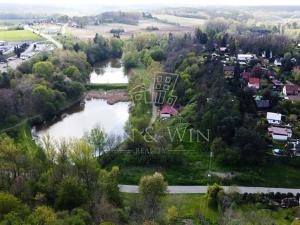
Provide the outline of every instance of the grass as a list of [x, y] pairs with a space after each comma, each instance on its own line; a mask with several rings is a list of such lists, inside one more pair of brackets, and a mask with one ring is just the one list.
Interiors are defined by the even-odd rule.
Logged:
[[87, 90], [101, 90], [99, 89], [106, 90], [115, 90], [126, 89], [128, 88], [128, 84], [119, 83], [116, 83], [112, 84], [86, 84], [85, 86]]
[[[179, 216], [179, 222], [185, 219], [189, 219], [193, 220], [194, 224], [199, 224], [199, 219], [197, 219], [198, 215], [202, 216], [212, 224], [218, 224], [221, 215], [220, 211], [216, 208], [212, 208], [208, 207], [206, 195], [204, 194], [167, 194], [162, 200], [162, 205], [165, 213], [166, 210], [172, 206], [174, 206], [177, 208]], [[243, 204], [241, 205], [233, 204], [232, 211], [230, 211], [230, 219], [233, 223], [234, 219], [236, 222], [233, 224], [261, 224], [268, 225], [272, 224], [281, 225], [290, 225], [298, 211], [299, 211], [299, 207], [292, 208], [288, 209], [279, 208], [271, 210], [265, 208], [259, 204]], [[130, 207], [131, 203], [137, 198], [138, 198], [138, 194], [124, 193], [120, 193], [125, 207]], [[176, 224], [182, 224], [181, 222]]]
[[239, 216], [238, 217], [242, 218], [248, 222], [248, 224], [256, 224], [259, 220], [260, 224], [264, 224], [269, 225], [269, 224], [284, 225], [290, 225], [296, 213], [297, 209], [297, 206], [296, 208], [288, 209], [284, 209], [280, 208], [272, 210], [262, 208], [258, 205], [250, 204], [245, 204], [247, 205], [243, 205], [236, 208], [235, 211]]
[[42, 38], [36, 34], [30, 31], [24, 30], [13, 30], [11, 31], [0, 31], [0, 40], [7, 41], [27, 41], [31, 40], [34, 41], [43, 40], [43, 38]]
[[[219, 213], [217, 209], [212, 209], [207, 207], [207, 203], [206, 198], [204, 194], [167, 194], [162, 201], [163, 208], [166, 209], [170, 208], [172, 206], [176, 206], [179, 214], [180, 220], [189, 219], [196, 220], [197, 215], [200, 214], [204, 216], [208, 220], [214, 224], [218, 223], [217, 222], [219, 217]], [[132, 201], [138, 197], [138, 194], [121, 193], [125, 208], [126, 207], [130, 206]]]

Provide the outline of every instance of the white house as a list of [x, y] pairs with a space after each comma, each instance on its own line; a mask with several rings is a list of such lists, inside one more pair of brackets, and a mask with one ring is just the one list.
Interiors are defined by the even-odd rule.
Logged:
[[252, 59], [254, 59], [254, 55], [252, 54], [238, 54], [237, 57], [238, 61], [248, 61]]
[[269, 127], [271, 128], [268, 128], [269, 135], [271, 135], [273, 140], [283, 141], [287, 141], [287, 139], [292, 137], [292, 130], [289, 128], [273, 127]]
[[270, 112], [267, 112], [267, 120], [269, 124], [281, 124], [281, 122], [282, 114]]

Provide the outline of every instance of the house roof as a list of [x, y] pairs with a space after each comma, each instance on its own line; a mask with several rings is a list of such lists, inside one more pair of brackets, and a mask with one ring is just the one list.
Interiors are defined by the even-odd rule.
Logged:
[[161, 114], [167, 114], [174, 115], [178, 114], [178, 113], [177, 109], [173, 107], [168, 105], [164, 105], [161, 111]]
[[260, 79], [258, 78], [249, 78], [249, 84], [259, 86], [260, 82]]
[[285, 88], [287, 93], [292, 93], [296, 91], [298, 91], [298, 87], [292, 84], [288, 84], [283, 87]]
[[272, 82], [274, 85], [279, 86], [283, 86], [283, 83], [278, 80], [274, 79], [273, 78]]
[[267, 120], [274, 120], [281, 121], [282, 114], [270, 112], [267, 112]]
[[226, 51], [227, 49], [227, 47], [220, 47], [220, 51]]
[[274, 127], [270, 127], [269, 129], [268, 127], [268, 131], [273, 134], [282, 135], [286, 135], [287, 137], [287, 135], [292, 133], [292, 130], [289, 128]]
[[263, 109], [264, 108], [269, 108], [270, 106], [270, 101], [268, 100], [255, 100], [255, 101], [257, 108]]

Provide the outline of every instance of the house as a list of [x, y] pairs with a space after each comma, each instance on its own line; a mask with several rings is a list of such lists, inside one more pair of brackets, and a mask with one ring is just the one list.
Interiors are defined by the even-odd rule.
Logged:
[[238, 54], [237, 57], [238, 61], [247, 61], [251, 60], [255, 58], [253, 54]]
[[247, 82], [248, 82], [250, 77], [251, 77], [251, 73], [249, 72], [248, 72], [245, 71], [241, 73], [241, 77]]
[[260, 88], [260, 79], [258, 78], [249, 78], [248, 85], [249, 88], [258, 89]]
[[234, 76], [235, 67], [233, 66], [224, 66], [223, 70], [224, 72], [224, 77], [227, 78], [233, 78]]
[[220, 48], [220, 52], [224, 53], [228, 50], [227, 49], [226, 47], [220, 47], [219, 50]]
[[257, 109], [266, 109], [270, 107], [270, 100], [264, 100], [260, 99], [258, 100], [259, 99], [255, 100], [255, 102]]
[[269, 127], [271, 128], [268, 128], [269, 135], [272, 136], [273, 141], [274, 140], [283, 141], [287, 141], [287, 139], [292, 137], [292, 130], [289, 128], [273, 127]]
[[290, 95], [298, 95], [298, 87], [296, 85], [292, 84], [286, 84], [283, 88], [283, 94], [287, 96]]
[[266, 117], [269, 124], [277, 124], [277, 125], [281, 124], [281, 122], [282, 114], [270, 112], [267, 112], [267, 117]]
[[276, 66], [282, 66], [282, 60], [284, 59], [280, 58], [276, 58], [278, 59], [275, 59], [274, 64]]
[[178, 113], [177, 109], [169, 105], [164, 105], [162, 108], [161, 112], [160, 113], [160, 118], [164, 119], [165, 118], [169, 118], [169, 117], [177, 115]]
[[273, 89], [280, 89], [281, 90], [282, 89], [283, 83], [278, 80], [274, 79], [272, 81], [273, 85]]

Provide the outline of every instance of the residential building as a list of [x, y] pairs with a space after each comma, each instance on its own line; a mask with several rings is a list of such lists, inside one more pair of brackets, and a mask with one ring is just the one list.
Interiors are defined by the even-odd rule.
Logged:
[[169, 118], [169, 117], [177, 115], [178, 113], [177, 109], [169, 105], [164, 105], [162, 108], [161, 112], [160, 113], [160, 118]]
[[267, 112], [267, 116], [266, 118], [269, 124], [277, 124], [277, 125], [281, 124], [282, 118], [282, 114], [270, 112]]
[[286, 84], [283, 88], [283, 94], [287, 96], [290, 95], [298, 95], [298, 87], [296, 85], [292, 84]]
[[272, 138], [273, 140], [282, 141], [287, 141], [289, 137], [290, 139], [292, 136], [292, 130], [289, 128], [275, 127], [272, 127], [268, 128], [269, 135], [273, 137]]
[[284, 85], [283, 83], [278, 80], [274, 79], [272, 81], [273, 85], [273, 89], [280, 89], [281, 90]]
[[238, 54], [237, 57], [238, 61], [248, 61], [253, 59], [256, 57], [252, 54]]
[[257, 109], [266, 109], [270, 107], [270, 100], [263, 100], [259, 99], [261, 100], [255, 100], [255, 102]]
[[258, 89], [260, 88], [260, 79], [258, 78], [249, 78], [248, 86], [249, 88]]
[[224, 77], [227, 78], [233, 78], [234, 76], [235, 67], [233, 66], [224, 66], [223, 70], [224, 72]]

